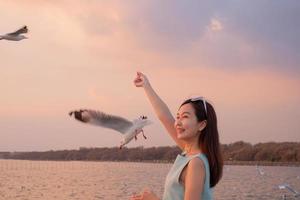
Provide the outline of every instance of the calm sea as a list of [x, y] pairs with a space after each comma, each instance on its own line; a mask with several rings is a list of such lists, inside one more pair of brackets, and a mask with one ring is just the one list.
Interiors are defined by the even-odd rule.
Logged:
[[[132, 193], [137, 193], [146, 187], [151, 189], [161, 197], [163, 193], [164, 180], [172, 164], [153, 163], [111, 162], [51, 161], [32, 161], [10, 160], [0, 160], [0, 200], [29, 200], [33, 199], [46, 200], [96, 200], [100, 199], [111, 200], [119, 200], [128, 199]], [[220, 182], [214, 189], [214, 198], [230, 200], [263, 199], [273, 200], [274, 199], [297, 199], [292, 192], [285, 189], [279, 189], [278, 185], [286, 183], [300, 193], [300, 167], [290, 167], [268, 166], [264, 167], [248, 166], [225, 166], [223, 178]]]

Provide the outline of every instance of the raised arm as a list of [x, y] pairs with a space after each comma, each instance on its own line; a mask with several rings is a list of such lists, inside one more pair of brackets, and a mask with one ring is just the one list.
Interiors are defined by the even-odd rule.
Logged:
[[180, 148], [184, 150], [184, 145], [181, 141], [177, 139], [177, 135], [176, 130], [174, 126], [175, 119], [173, 117], [168, 107], [156, 93], [152, 87], [149, 81], [145, 75], [140, 72], [137, 72], [137, 75], [134, 81], [135, 86], [138, 87], [143, 87], [146, 94], [158, 118], [162, 123], [166, 129], [169, 134]]

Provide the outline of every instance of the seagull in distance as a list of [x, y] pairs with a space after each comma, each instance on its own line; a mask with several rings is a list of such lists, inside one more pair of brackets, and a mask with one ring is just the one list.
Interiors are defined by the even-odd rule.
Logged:
[[131, 121], [119, 116], [116, 116], [104, 113], [104, 112], [85, 109], [84, 110], [72, 111], [69, 114], [71, 117], [74, 116], [74, 118], [84, 123], [92, 124], [95, 125], [115, 130], [123, 134], [123, 140], [122, 140], [120, 145], [120, 149], [127, 144], [134, 138], [137, 140], [137, 134], [142, 133], [144, 138], [147, 139], [145, 135], [144, 136], [143, 128], [144, 126], [152, 124], [153, 123], [149, 120], [148, 120], [146, 116], [141, 116], [137, 119], [135, 119]]
[[2, 35], [0, 35], [0, 40], [6, 40], [15, 41], [19, 41], [25, 39], [29, 39], [25, 36], [21, 34], [23, 34], [28, 32], [27, 26], [24, 26], [22, 27], [16, 31], [14, 32], [9, 33]]
[[288, 185], [289, 184], [284, 183], [284, 184], [278, 186], [279, 189], [286, 189], [295, 195], [293, 196], [295, 197], [300, 197], [300, 193]]
[[265, 173], [261, 167], [256, 165], [256, 169], [258, 173], [262, 176], [266, 174]]

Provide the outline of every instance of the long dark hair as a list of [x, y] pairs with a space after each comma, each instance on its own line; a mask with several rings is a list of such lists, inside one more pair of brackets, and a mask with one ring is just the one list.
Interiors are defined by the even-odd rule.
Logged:
[[[215, 111], [211, 104], [201, 99], [194, 101], [192, 99], [188, 99], [182, 103], [180, 107], [184, 105], [189, 103], [193, 106], [198, 122], [205, 120], [207, 120], [206, 126], [201, 132], [199, 139], [199, 144], [201, 151], [205, 154], [207, 158], [209, 163], [210, 173], [210, 187], [214, 187], [220, 180], [222, 176], [223, 168], [223, 160], [220, 148], [219, 135], [217, 127], [217, 119]], [[204, 101], [206, 105], [206, 110], [205, 112]]]

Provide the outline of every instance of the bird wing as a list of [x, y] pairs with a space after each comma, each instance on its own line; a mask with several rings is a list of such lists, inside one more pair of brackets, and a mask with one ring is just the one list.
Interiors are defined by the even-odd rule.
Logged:
[[77, 111], [73, 111], [69, 113], [71, 117], [73, 113], [76, 119], [85, 123], [87, 123], [103, 127], [112, 129], [124, 134], [133, 126], [132, 122], [126, 119], [119, 116], [110, 115], [100, 111], [88, 110], [81, 110]]
[[295, 194], [300, 194], [288, 185], [285, 185], [286, 188], [291, 192]]
[[286, 186], [284, 185], [279, 185], [278, 188], [281, 189], [281, 190], [286, 188]]
[[23, 27], [14, 32], [6, 34], [9, 35], [17, 35], [25, 33], [29, 32], [28, 31], [27, 26], [23, 26]]

